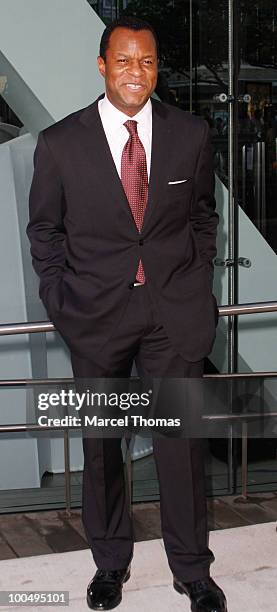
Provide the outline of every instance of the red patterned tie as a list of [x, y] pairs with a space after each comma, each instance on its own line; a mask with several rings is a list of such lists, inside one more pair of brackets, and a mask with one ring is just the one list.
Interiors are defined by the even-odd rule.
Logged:
[[[123, 149], [121, 163], [121, 178], [124, 190], [126, 194], [137, 227], [140, 232], [142, 226], [148, 195], [148, 184], [147, 167], [145, 150], [142, 143], [139, 138], [137, 131], [137, 122], [134, 120], [127, 120], [124, 124], [129, 133], [129, 138]], [[141, 283], [145, 283], [145, 276], [141, 260], [140, 260], [136, 276], [136, 280]]]

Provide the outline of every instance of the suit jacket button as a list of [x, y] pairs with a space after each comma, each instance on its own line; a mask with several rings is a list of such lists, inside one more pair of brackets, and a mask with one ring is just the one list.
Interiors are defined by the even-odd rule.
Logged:
[[130, 290], [134, 288], [134, 283], [130, 283], [128, 287], [129, 287]]
[[139, 241], [139, 246], [143, 246], [144, 242], [143, 238], [142, 240], [141, 238]]

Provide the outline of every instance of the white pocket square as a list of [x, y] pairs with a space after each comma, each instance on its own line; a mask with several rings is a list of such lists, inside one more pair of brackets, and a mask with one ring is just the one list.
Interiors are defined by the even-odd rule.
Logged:
[[187, 182], [188, 179], [184, 179], [180, 180], [174, 181], [170, 181], [169, 180], [168, 185], [173, 185]]

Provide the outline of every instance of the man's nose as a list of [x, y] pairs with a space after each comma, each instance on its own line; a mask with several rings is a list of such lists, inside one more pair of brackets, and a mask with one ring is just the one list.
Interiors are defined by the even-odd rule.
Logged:
[[137, 59], [133, 59], [130, 63], [129, 61], [128, 70], [130, 73], [131, 74], [135, 76], [139, 76], [141, 74], [142, 70], [142, 68], [139, 60]]

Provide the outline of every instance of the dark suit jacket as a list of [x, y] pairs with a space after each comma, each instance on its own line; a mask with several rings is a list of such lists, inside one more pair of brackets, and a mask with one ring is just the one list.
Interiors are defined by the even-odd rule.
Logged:
[[[212, 292], [213, 264], [218, 216], [215, 211], [213, 162], [208, 124], [202, 119], [174, 107], [152, 100], [153, 117], [152, 154], [148, 201], [141, 234], [137, 229], [108, 145], [98, 111], [98, 99], [90, 105], [66, 117], [40, 133], [34, 156], [34, 174], [30, 194], [30, 220], [27, 231], [30, 241], [34, 267], [40, 278], [40, 295], [51, 319], [71, 350], [75, 353], [93, 360], [107, 342], [122, 318], [130, 297], [139, 259], [142, 259], [149, 288], [156, 303], [166, 331], [176, 349], [187, 361], [197, 361], [210, 352], [214, 339], [217, 320], [217, 307]], [[169, 181], [180, 181], [187, 178], [186, 182], [169, 185]]]

